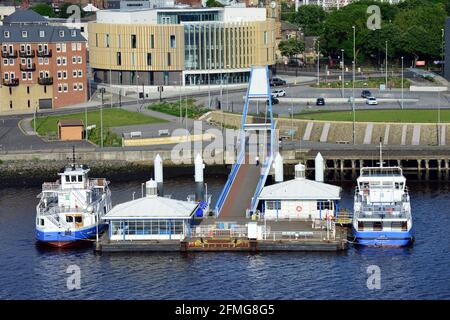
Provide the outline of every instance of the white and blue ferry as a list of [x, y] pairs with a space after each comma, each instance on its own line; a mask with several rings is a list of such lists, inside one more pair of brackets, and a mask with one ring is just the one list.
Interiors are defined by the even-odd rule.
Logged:
[[60, 179], [55, 182], [45, 182], [42, 187], [42, 191], [38, 196], [40, 200], [37, 206], [36, 227], [36, 237], [38, 241], [54, 246], [61, 247], [72, 246], [79, 243], [84, 240], [95, 238], [97, 234], [102, 232], [105, 227], [102, 218], [112, 207], [109, 183], [105, 178], [88, 179], [88, 174], [89, 170], [86, 166], [80, 165], [76, 165], [74, 161], [71, 165], [66, 167], [63, 172], [59, 173]]
[[397, 247], [406, 246], [413, 242], [413, 224], [411, 212], [410, 197], [406, 185], [406, 180], [400, 167], [383, 167], [380, 149], [380, 163], [379, 167], [363, 167], [357, 180], [357, 185], [354, 200], [354, 212], [352, 228], [355, 240], [358, 244], [370, 246], [393, 247]]

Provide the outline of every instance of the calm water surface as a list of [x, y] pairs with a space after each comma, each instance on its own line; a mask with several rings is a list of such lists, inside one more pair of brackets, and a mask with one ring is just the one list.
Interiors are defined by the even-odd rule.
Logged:
[[[34, 231], [35, 205], [40, 188], [0, 188], [0, 299], [269, 299], [450, 299], [450, 199], [448, 182], [409, 182], [414, 217], [416, 241], [412, 248], [400, 249], [357, 248], [351, 247], [346, 253], [275, 253], [253, 254], [248, 253], [146, 254], [109, 254], [95, 255], [91, 247], [74, 250], [49, 250], [35, 246]], [[191, 176], [165, 181], [165, 193], [182, 200], [196, 189]], [[140, 181], [117, 183], [112, 181], [113, 204], [131, 200], [133, 191], [140, 195]], [[66, 289], [67, 267], [74, 264], [81, 268], [81, 289], [72, 291]], [[370, 265], [378, 265], [381, 269], [381, 290], [368, 290], [366, 286], [367, 275], [366, 268]], [[220, 177], [207, 177], [208, 189], [217, 198], [225, 181]], [[350, 209], [352, 202], [352, 185], [345, 183], [343, 204]]]

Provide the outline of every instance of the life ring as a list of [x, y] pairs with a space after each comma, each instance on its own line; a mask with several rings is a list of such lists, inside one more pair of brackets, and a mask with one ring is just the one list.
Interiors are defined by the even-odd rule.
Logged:
[[298, 212], [301, 212], [302, 210], [302, 208], [299, 204], [296, 208], [297, 213]]

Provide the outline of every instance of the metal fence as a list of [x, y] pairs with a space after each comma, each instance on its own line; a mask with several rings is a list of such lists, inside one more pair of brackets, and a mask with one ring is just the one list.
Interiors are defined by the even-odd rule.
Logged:
[[323, 230], [321, 231], [268, 231], [263, 234], [263, 240], [269, 240], [273, 241], [282, 240], [296, 240], [309, 241], [307, 240], [314, 241], [335, 240], [341, 238], [340, 234], [336, 234], [332, 229], [327, 231]]
[[248, 230], [246, 226], [236, 225], [231, 228], [223, 229], [219, 228], [215, 225], [205, 225], [203, 226], [198, 226], [191, 229], [190, 236], [196, 238], [208, 238], [206, 237], [215, 238], [248, 238]]

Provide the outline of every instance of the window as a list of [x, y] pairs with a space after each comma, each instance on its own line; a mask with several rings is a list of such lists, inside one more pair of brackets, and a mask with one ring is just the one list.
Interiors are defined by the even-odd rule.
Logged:
[[4, 65], [8, 65], [8, 61], [10, 60], [7, 59], [3, 59], [3, 63]]
[[75, 64], [76, 64], [76, 56], [73, 56], [72, 59], [72, 63]]
[[82, 180], [82, 175], [78, 175], [78, 182], [82, 182], [83, 178]]
[[78, 63], [81, 64], [82, 62], [82, 57], [80, 56], [78, 56]]
[[20, 46], [20, 52], [25, 52], [25, 46], [26, 45], [22, 44]]
[[170, 35], [170, 47], [172, 48], [176, 48], [176, 40], [175, 35]]
[[62, 44], [58, 43], [56, 45], [56, 50], [57, 52], [61, 52], [61, 45]]
[[45, 37], [45, 31], [44, 30], [40, 30], [39, 35], [41, 37]]
[[82, 77], [83, 76], [82, 71], [83, 70], [78, 70], [78, 77]]
[[73, 221], [73, 216], [66, 216], [66, 222], [68, 223], [72, 223]]
[[76, 51], [76, 43], [73, 42], [71, 45], [71, 49], [72, 51]]
[[10, 32], [8, 31], [4, 31], [4, 36], [5, 38], [9, 38], [10, 36]]
[[153, 50], [154, 46], [154, 34], [152, 34], [151, 37], [151, 47]]
[[75, 82], [73, 85], [73, 90], [76, 91], [77, 91], [78, 86], [77, 85]]
[[30, 88], [31, 87], [27, 86], [27, 94], [30, 94]]
[[[62, 90], [62, 85], [60, 84], [58, 84], [58, 92], [60, 92], [61, 94]], [[68, 178], [68, 177], [67, 175], [66, 178], [66, 182]]]
[[152, 65], [152, 55], [151, 53], [147, 53], [147, 65], [150, 66]]
[[64, 92], [68, 92], [68, 86], [65, 82], [65, 84], [63, 84], [63, 88]]
[[75, 216], [75, 222], [78, 223], [82, 223], [82, 217], [80, 216]]
[[62, 63], [63, 65], [67, 65], [67, 62], [66, 57], [62, 57]]
[[42, 65], [44, 60], [42, 59], [44, 58], [38, 58], [38, 64], [41, 65]]
[[66, 79], [67, 79], [67, 71], [63, 71], [62, 74], [63, 74], [63, 78]]
[[61, 65], [61, 58], [59, 57], [57, 57], [56, 62], [58, 66]]
[[136, 35], [132, 34], [131, 37], [131, 46], [132, 48], [136, 48], [137, 43], [135, 42], [137, 42]]
[[26, 59], [25, 58], [21, 58], [21, 64], [26, 64]]
[[14, 60], [12, 57], [9, 61], [9, 64], [12, 66], [14, 66]]
[[28, 72], [28, 80], [32, 80], [32, 72]]
[[120, 66], [121, 64], [121, 52], [117, 52], [117, 65]]
[[10, 101], [10, 109], [14, 108], [13, 107], [13, 103], [14, 102]]
[[5, 72], [4, 77], [5, 80], [9, 80], [9, 73]]
[[66, 175], [65, 177], [65, 181], [68, 182], [70, 182], [70, 176]]
[[62, 53], [63, 51], [65, 54], [66, 50], [66, 43], [62, 43], [61, 46]]
[[73, 77], [77, 77], [77, 71], [75, 70], [73, 70]]
[[75, 29], [73, 30], [71, 30], [71, 35], [72, 37], [76, 37], [77, 33]]
[[167, 66], [171, 66], [171, 54], [169, 51], [167, 54]]
[[22, 36], [23, 38], [27, 38], [28, 34], [27, 31], [22, 31]]
[[79, 83], [78, 86], [78, 90], [81, 91], [83, 90], [83, 83]]
[[30, 108], [31, 104], [30, 105], [30, 100], [28, 100], [28, 108]]
[[60, 38], [64, 37], [64, 30], [60, 30], [59, 33], [59, 37], [62, 37]]
[[58, 79], [62, 79], [62, 72], [60, 71], [57, 72], [57, 77]]
[[332, 207], [332, 202], [330, 201], [317, 201], [317, 210], [330, 210], [334, 209]]
[[27, 73], [26, 72], [22, 72], [22, 80], [26, 80], [27, 78]]
[[276, 209], [280, 210], [281, 208], [281, 202], [273, 201], [265, 201], [266, 209], [269, 210], [276, 210]]
[[77, 51], [81, 51], [82, 49], [82, 43], [77, 43]]
[[44, 64], [47, 65], [49, 64], [49, 58], [44, 58]]
[[109, 48], [109, 34], [105, 34], [105, 44], [106, 48]]

